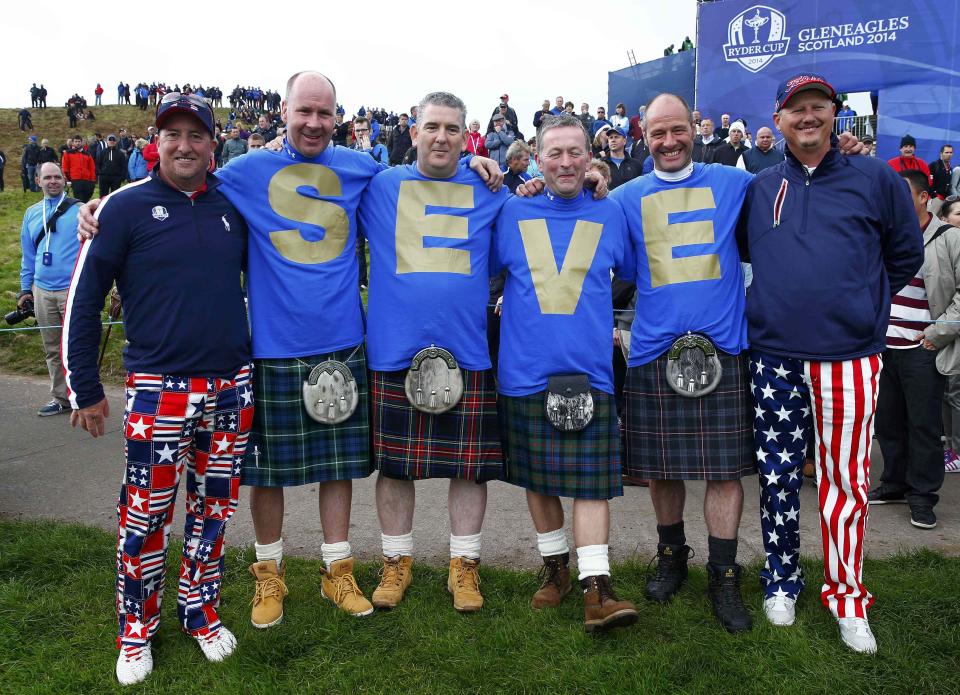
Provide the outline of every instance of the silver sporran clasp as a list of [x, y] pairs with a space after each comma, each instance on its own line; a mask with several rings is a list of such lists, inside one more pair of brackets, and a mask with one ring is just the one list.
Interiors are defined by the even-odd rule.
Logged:
[[688, 333], [673, 343], [667, 354], [665, 377], [670, 387], [681, 396], [693, 398], [701, 397], [714, 391], [720, 382], [722, 374], [722, 366], [718, 357], [716, 348], [709, 338], [700, 334]]
[[594, 413], [594, 402], [591, 391], [588, 374], [574, 374], [572, 375], [558, 375], [549, 377], [545, 400], [545, 412], [548, 420], [557, 430], [570, 432], [583, 430], [592, 420]]
[[340, 423], [350, 418], [359, 404], [359, 393], [356, 381], [349, 367], [343, 362], [335, 360], [327, 360], [317, 365], [310, 371], [307, 380], [303, 382], [303, 400], [306, 411], [312, 419], [323, 424], [332, 425]]
[[405, 379], [405, 392], [409, 401], [416, 409], [429, 414], [440, 414], [452, 409], [457, 405], [463, 396], [464, 384], [462, 373], [454, 356], [446, 349], [432, 345], [419, 351], [413, 358]]

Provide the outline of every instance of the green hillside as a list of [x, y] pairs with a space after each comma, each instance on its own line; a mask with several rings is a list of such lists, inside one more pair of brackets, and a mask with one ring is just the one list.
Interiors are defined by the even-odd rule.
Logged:
[[[44, 109], [31, 109], [34, 130], [25, 133], [18, 129], [18, 109], [0, 109], [0, 148], [7, 156], [7, 164], [4, 171], [5, 187], [21, 190], [19, 163], [23, 145], [31, 133], [40, 139], [47, 138], [56, 151], [70, 136], [78, 132], [88, 140], [98, 131], [105, 137], [111, 133], [117, 133], [122, 126], [135, 135], [145, 135], [148, 126], [153, 125], [154, 107], [143, 112], [134, 106], [113, 106], [93, 107], [96, 121], [80, 121], [76, 129], [69, 128], [65, 107], [51, 107]], [[230, 109], [215, 109], [216, 116], [221, 122], [225, 121]]]

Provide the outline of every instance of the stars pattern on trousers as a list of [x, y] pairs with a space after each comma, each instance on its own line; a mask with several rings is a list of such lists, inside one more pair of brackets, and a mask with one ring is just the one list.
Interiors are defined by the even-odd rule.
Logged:
[[754, 436], [759, 474], [762, 537], [767, 560], [760, 576], [767, 596], [785, 596], [796, 599], [803, 587], [803, 576], [799, 563], [799, 494], [802, 483], [801, 471], [806, 455], [808, 440], [813, 436], [807, 386], [804, 381], [803, 362], [754, 352], [750, 370], [754, 403]]

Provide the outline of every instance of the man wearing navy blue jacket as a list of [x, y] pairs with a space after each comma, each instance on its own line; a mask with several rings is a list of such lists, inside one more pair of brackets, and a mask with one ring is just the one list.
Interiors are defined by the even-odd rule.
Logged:
[[219, 180], [207, 171], [215, 149], [213, 112], [203, 99], [190, 95], [168, 94], [157, 109], [159, 166], [150, 176], [105, 198], [96, 215], [105, 233], [82, 245], [67, 298], [63, 346], [63, 359], [74, 426], [79, 424], [94, 437], [103, 435], [109, 408], [99, 377], [97, 361], [103, 300], [114, 280], [123, 299], [127, 342], [123, 361], [128, 371], [124, 428], [126, 467], [119, 495], [116, 603], [118, 619], [116, 676], [122, 685], [143, 681], [152, 669], [151, 641], [159, 626], [166, 550], [178, 482], [186, 469], [186, 518], [177, 596], [179, 626], [195, 638], [209, 661], [221, 661], [233, 652], [237, 641], [216, 615], [223, 569], [225, 525], [237, 507], [241, 464], [253, 416], [250, 345], [241, 280], [247, 249], [247, 227], [238, 212], [218, 190]]
[[767, 559], [762, 575], [766, 616], [775, 625], [791, 625], [804, 579], [799, 563], [799, 493], [808, 438], [815, 437], [825, 577], [820, 599], [837, 619], [844, 643], [855, 651], [871, 653], [878, 649], [866, 617], [873, 598], [862, 582], [862, 567], [873, 422], [891, 298], [913, 277], [923, 262], [922, 240], [907, 185], [884, 162], [868, 157], [842, 157], [832, 132], [837, 105], [835, 89], [820, 75], [802, 74], [780, 84], [773, 119], [787, 142], [786, 161], [759, 173], [748, 189], [738, 235], [744, 259], [753, 262], [753, 282], [746, 302], [755, 411], [754, 432], [761, 486], [762, 535]]

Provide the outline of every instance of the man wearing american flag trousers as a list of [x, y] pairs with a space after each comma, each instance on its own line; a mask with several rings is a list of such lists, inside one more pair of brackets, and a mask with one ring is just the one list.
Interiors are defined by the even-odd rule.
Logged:
[[161, 101], [157, 113], [159, 165], [149, 177], [107, 196], [96, 213], [103, 232], [81, 248], [68, 293], [62, 351], [73, 421], [95, 437], [103, 435], [109, 408], [98, 376], [97, 355], [103, 299], [115, 279], [124, 303], [126, 395], [123, 429], [126, 468], [119, 494], [116, 601], [118, 620], [116, 677], [122, 685], [143, 681], [152, 670], [151, 640], [159, 628], [160, 606], [165, 584], [164, 565], [177, 486], [186, 472], [186, 519], [177, 595], [177, 617], [181, 628], [195, 638], [209, 661], [221, 661], [233, 652], [237, 641], [216, 614], [223, 571], [225, 525], [237, 507], [241, 464], [253, 416], [250, 344], [240, 280], [246, 257], [247, 230], [243, 219], [217, 188], [219, 180], [206, 172], [215, 147], [213, 110], [199, 97], [170, 93]]
[[761, 490], [761, 526], [767, 561], [761, 575], [765, 614], [772, 625], [787, 626], [794, 622], [796, 601], [805, 581], [799, 562], [799, 494], [807, 442], [813, 436], [825, 573], [820, 599], [838, 621], [842, 641], [856, 652], [873, 653], [878, 648], [866, 617], [874, 599], [863, 584], [862, 569], [874, 415], [891, 297], [910, 280], [923, 262], [922, 240], [908, 189], [892, 169], [870, 157], [842, 157], [832, 132], [837, 103], [835, 90], [823, 77], [806, 73], [780, 84], [773, 117], [787, 144], [786, 161], [757, 175], [747, 192], [738, 232], [742, 253], [753, 262], [753, 282], [747, 298], [748, 337], [750, 342], [755, 442]]

